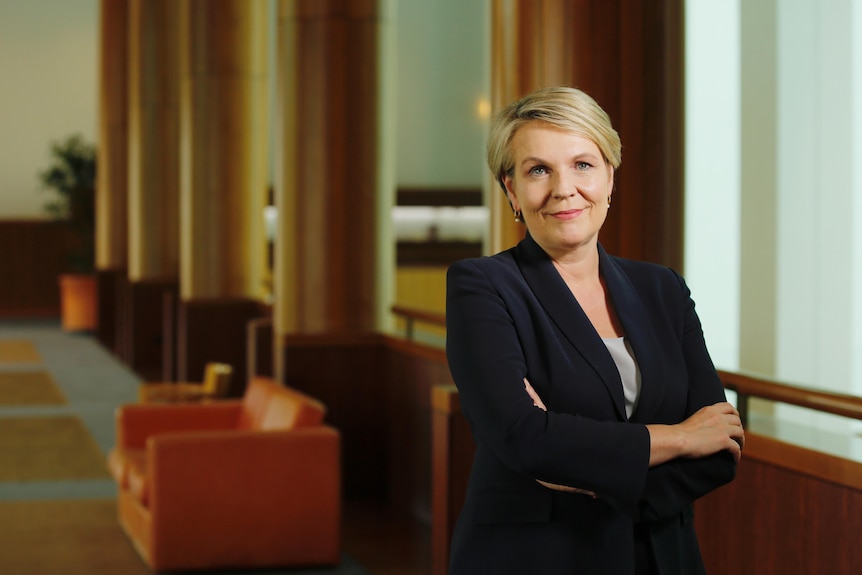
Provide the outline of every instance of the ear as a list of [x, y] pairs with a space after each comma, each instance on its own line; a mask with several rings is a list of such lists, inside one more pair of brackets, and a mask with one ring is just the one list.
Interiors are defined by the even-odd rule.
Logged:
[[500, 183], [504, 190], [511, 206], [514, 211], [520, 211], [517, 195], [514, 190], [514, 180], [509, 174], [504, 174], [500, 179]]

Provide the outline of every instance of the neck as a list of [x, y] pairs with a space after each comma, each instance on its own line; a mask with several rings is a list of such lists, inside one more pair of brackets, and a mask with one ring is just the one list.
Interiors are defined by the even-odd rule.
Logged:
[[558, 254], [548, 253], [556, 268], [568, 279], [576, 283], [586, 283], [596, 281], [599, 277], [599, 256], [597, 247], [595, 243], [591, 243], [572, 251], [568, 251]]

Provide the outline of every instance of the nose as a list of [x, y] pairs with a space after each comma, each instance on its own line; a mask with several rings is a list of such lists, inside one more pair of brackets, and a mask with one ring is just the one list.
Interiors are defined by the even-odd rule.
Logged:
[[559, 199], [569, 197], [575, 195], [577, 192], [576, 185], [573, 178], [568, 174], [564, 172], [558, 172], [552, 191], [553, 196]]

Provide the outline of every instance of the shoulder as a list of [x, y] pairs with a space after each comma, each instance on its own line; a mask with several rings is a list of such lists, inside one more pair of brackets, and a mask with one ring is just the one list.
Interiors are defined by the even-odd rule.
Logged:
[[684, 281], [681, 275], [671, 268], [667, 266], [655, 263], [608, 255], [603, 265], [614, 268], [625, 275], [634, 284], [639, 287], [655, 287], [661, 289], [674, 288], [679, 289], [684, 286]]
[[480, 274], [492, 278], [509, 275], [517, 272], [517, 265], [513, 254], [513, 250], [510, 249], [491, 256], [486, 256], [459, 260], [450, 265], [446, 274], [451, 278], [466, 275], [471, 275]]

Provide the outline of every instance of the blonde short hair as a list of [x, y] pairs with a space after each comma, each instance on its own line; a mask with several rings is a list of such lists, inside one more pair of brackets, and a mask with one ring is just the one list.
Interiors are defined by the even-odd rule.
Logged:
[[621, 164], [621, 142], [618, 134], [612, 126], [609, 116], [597, 103], [594, 99], [581, 90], [568, 87], [551, 87], [538, 90], [512, 103], [498, 113], [491, 124], [487, 147], [487, 159], [490, 170], [501, 184], [505, 175], [511, 175], [514, 167], [514, 161], [511, 145], [512, 138], [519, 128], [532, 121], [543, 121], [593, 141], [602, 153], [605, 161], [615, 169]]

